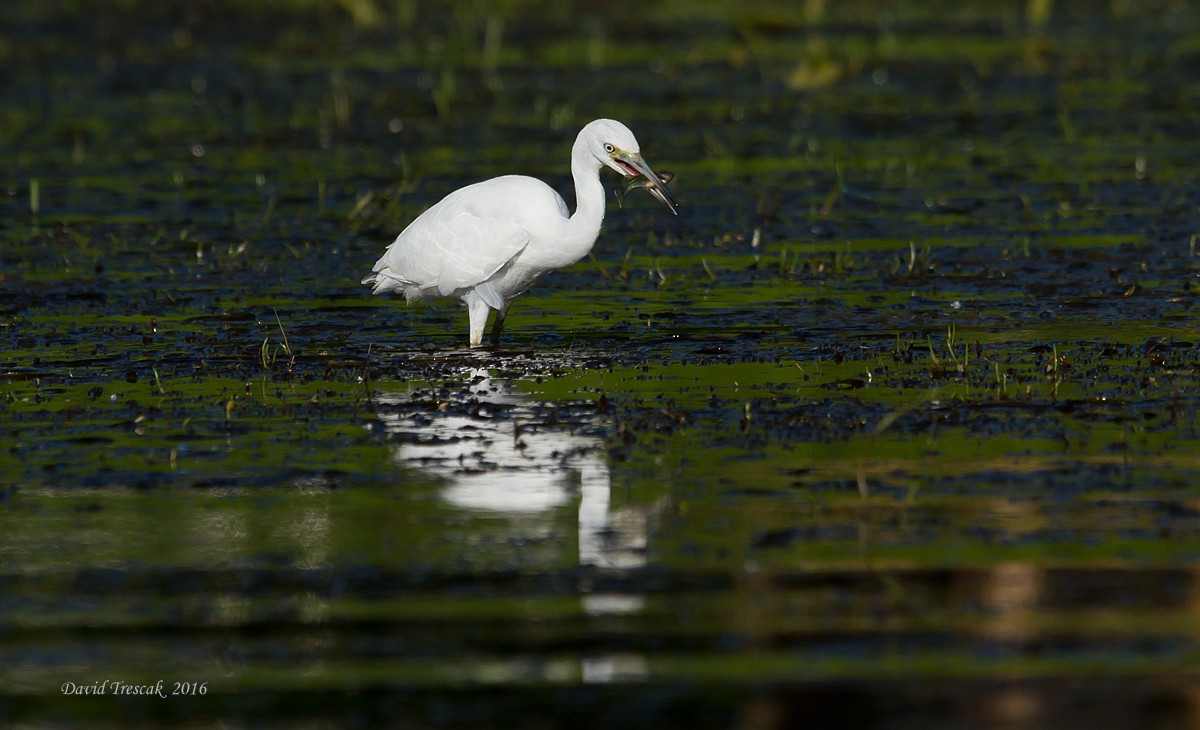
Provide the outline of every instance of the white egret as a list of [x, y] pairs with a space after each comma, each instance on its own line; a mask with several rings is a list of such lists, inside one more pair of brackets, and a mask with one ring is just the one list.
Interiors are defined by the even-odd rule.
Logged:
[[401, 291], [408, 301], [430, 297], [458, 297], [468, 306], [470, 346], [480, 346], [490, 309], [497, 310], [491, 334], [492, 345], [497, 344], [510, 304], [546, 273], [572, 265], [590, 253], [599, 233], [605, 212], [605, 194], [598, 176], [604, 165], [629, 178], [645, 178], [645, 188], [676, 215], [677, 201], [642, 157], [637, 139], [626, 126], [614, 120], [598, 119], [584, 126], [572, 147], [571, 167], [576, 193], [577, 209], [572, 215], [562, 197], [542, 181], [526, 176], [506, 175], [467, 186], [451, 193], [420, 215], [402, 231], [362, 281], [376, 294]]

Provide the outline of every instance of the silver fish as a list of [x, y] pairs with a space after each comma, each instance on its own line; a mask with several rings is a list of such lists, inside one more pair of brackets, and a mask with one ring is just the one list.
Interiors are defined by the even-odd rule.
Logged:
[[645, 177], [636, 177], [631, 179], [620, 189], [615, 192], [619, 205], [623, 206], [624, 197], [631, 191], [635, 189], [644, 188], [654, 197], [662, 202], [674, 213], [676, 209], [674, 197], [665, 187], [675, 178], [674, 173], [669, 171], [661, 171], [656, 173], [658, 177], [657, 182]]

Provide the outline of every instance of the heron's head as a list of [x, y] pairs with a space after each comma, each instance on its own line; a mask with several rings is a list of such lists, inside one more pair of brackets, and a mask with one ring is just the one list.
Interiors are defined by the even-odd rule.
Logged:
[[677, 202], [665, 185], [659, 185], [660, 176], [655, 173], [641, 155], [639, 143], [631, 131], [622, 123], [609, 119], [598, 119], [585, 126], [579, 136], [579, 140], [585, 143], [589, 152], [602, 164], [629, 178], [643, 178], [649, 183], [645, 186], [650, 193], [667, 207], [673, 214], [677, 214]]

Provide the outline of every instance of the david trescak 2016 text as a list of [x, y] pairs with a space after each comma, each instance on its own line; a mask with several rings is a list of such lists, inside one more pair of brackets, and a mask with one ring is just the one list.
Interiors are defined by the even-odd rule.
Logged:
[[207, 693], [207, 683], [185, 682], [172, 682], [169, 688], [162, 679], [153, 684], [140, 684], [117, 680], [105, 680], [89, 683], [64, 682], [60, 688], [63, 695], [90, 695], [155, 696], [163, 698], [182, 695], [202, 695]]

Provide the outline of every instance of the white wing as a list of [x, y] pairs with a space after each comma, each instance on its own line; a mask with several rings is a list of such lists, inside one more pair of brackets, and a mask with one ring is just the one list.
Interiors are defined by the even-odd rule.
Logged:
[[[363, 283], [374, 284], [376, 293], [402, 289], [410, 299], [419, 296], [453, 296], [483, 284], [510, 265], [529, 243], [532, 235], [524, 224], [532, 211], [550, 206], [548, 212], [566, 217], [566, 203], [546, 185], [531, 178], [508, 176], [471, 185], [452, 193], [414, 220], [388, 248]], [[497, 309], [500, 303], [488, 302]]]

